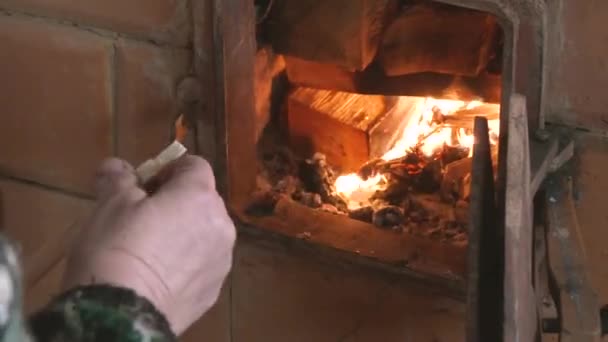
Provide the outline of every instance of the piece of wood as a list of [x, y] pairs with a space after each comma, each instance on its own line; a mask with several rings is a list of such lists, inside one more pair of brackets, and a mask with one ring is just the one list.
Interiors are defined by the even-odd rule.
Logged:
[[533, 205], [530, 184], [530, 157], [529, 138], [526, 104], [526, 98], [519, 94], [512, 94], [508, 106], [508, 131], [506, 169], [506, 179], [504, 237], [505, 243], [504, 302], [504, 342], [530, 342], [534, 341], [537, 329], [536, 303], [532, 277], [533, 215], [532, 211]]
[[531, 168], [531, 183], [530, 188], [532, 194], [536, 194], [549, 172], [551, 163], [557, 154], [558, 148], [558, 142], [555, 136], [551, 136], [547, 141], [541, 142], [533, 140], [530, 144]]
[[418, 107], [425, 100], [421, 98], [401, 98], [397, 106], [394, 99], [377, 95], [367, 95], [306, 88], [298, 88], [290, 94], [287, 103], [287, 122], [291, 148], [302, 157], [307, 158], [316, 152], [325, 154], [329, 163], [343, 172], [354, 172], [370, 159], [382, 156], [401, 135], [405, 126]]
[[327, 1], [305, 0], [274, 0], [266, 31], [275, 50], [279, 53], [321, 63], [331, 63], [351, 71], [364, 69], [374, 58], [380, 42], [380, 36], [390, 13], [396, 6], [396, 0], [337, 0]]
[[273, 107], [273, 101], [277, 94], [276, 90], [274, 84], [278, 75], [285, 69], [285, 62], [283, 56], [275, 54], [270, 47], [263, 47], [258, 49], [255, 56], [254, 74], [254, 78], [256, 125], [256, 142], [258, 142], [262, 133], [266, 127], [270, 120], [271, 114]]
[[254, 2], [246, 0], [214, 0], [212, 10], [213, 56], [212, 60], [214, 64], [211, 72], [215, 77], [209, 90], [214, 98], [212, 112], [214, 126], [207, 127], [204, 122], [198, 126], [199, 144], [204, 144], [203, 136], [209, 129], [215, 140], [208, 142], [216, 147], [214, 169], [217, 179], [218, 192], [230, 201], [242, 204], [256, 189], [256, 172], [243, 172], [243, 170], [251, 170], [256, 164], [256, 145], [255, 141], [256, 127], [255, 113], [254, 66], [256, 47]]
[[580, 235], [580, 228], [577, 217], [572, 191], [572, 180], [557, 174], [549, 183], [546, 194], [548, 231], [548, 243], [550, 271], [557, 285], [560, 320], [560, 342], [599, 342], [601, 337], [600, 303], [597, 295], [592, 286], [585, 264], [585, 252], [583, 242]]
[[[549, 325], [553, 325], [558, 322], [559, 316], [556, 303], [553, 298], [550, 287], [549, 267], [547, 254], [547, 236], [544, 222], [536, 222], [534, 229], [534, 286], [536, 298], [536, 303], [539, 321], [538, 326], [543, 328], [543, 333], [548, 332], [544, 329]], [[542, 220], [542, 217], [537, 220]], [[541, 214], [540, 216], [545, 216]]]
[[492, 49], [498, 26], [497, 22], [492, 15], [479, 11], [437, 3], [425, 2], [408, 7], [389, 25], [383, 36], [383, 40], [378, 55], [378, 60], [387, 76], [396, 76], [424, 72], [432, 72], [471, 76], [476, 76], [484, 69], [493, 53]]
[[556, 171], [560, 168], [574, 156], [574, 142], [572, 141], [568, 143], [568, 145], [551, 161], [550, 170], [552, 172]]
[[289, 81], [294, 85], [322, 89], [372, 94], [418, 96], [457, 99], [466, 101], [473, 100], [481, 100], [492, 103], [501, 103], [501, 96], [502, 80], [501, 76], [484, 74], [474, 77], [468, 77], [434, 73], [421, 73], [392, 77], [386, 76], [381, 68], [374, 63], [363, 71], [353, 72], [336, 65], [313, 62], [291, 57], [286, 57], [286, 68]]
[[441, 197], [445, 200], [452, 200], [452, 191], [457, 183], [458, 185], [464, 177], [471, 172], [472, 168], [472, 158], [464, 158], [453, 162], [447, 165], [442, 181], [440, 189], [440, 193]]
[[489, 120], [498, 120], [500, 115], [500, 104], [492, 104], [484, 103], [484, 104], [474, 108], [470, 109], [465, 109], [456, 111], [444, 117], [444, 122], [449, 125], [461, 128], [468, 128], [473, 129], [474, 119], [476, 117], [483, 117]]
[[495, 200], [494, 177], [488, 123], [485, 118], [477, 117], [475, 121], [473, 154], [471, 172], [471, 197], [469, 210], [469, 241], [467, 265], [467, 342], [500, 341], [503, 333], [503, 311], [504, 239], [504, 234], [500, 231]]

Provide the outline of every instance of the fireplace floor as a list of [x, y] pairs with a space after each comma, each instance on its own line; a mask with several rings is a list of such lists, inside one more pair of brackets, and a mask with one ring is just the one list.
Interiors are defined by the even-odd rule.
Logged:
[[466, 244], [451, 244], [406, 233], [380, 229], [374, 225], [324, 211], [312, 209], [288, 199], [282, 199], [275, 204], [273, 216], [254, 216], [245, 214], [245, 207], [233, 212], [241, 213], [238, 219], [244, 224], [247, 233], [258, 236], [271, 236], [283, 242], [284, 246], [290, 246], [317, 254], [322, 254], [328, 257], [350, 263], [372, 266], [394, 274], [401, 274], [438, 287], [454, 296], [461, 297], [464, 286], [464, 278], [467, 248]]

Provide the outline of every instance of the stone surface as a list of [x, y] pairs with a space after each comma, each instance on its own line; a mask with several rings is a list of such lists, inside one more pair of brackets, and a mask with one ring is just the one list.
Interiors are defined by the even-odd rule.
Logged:
[[113, 31], [130, 34], [143, 38], [147, 38], [173, 45], [185, 46], [189, 40], [190, 26], [190, 14], [188, 10], [188, 0], [134, 0], [126, 1], [116, 0], [94, 1], [66, 0], [2, 0], [0, 4], [0, 8], [25, 12], [29, 14], [68, 20], [87, 26], [94, 26]]
[[189, 52], [185, 50], [165, 49], [142, 43], [122, 40], [117, 44], [116, 59], [117, 76], [116, 83], [117, 102], [116, 106], [118, 155], [136, 165], [154, 156], [170, 143], [175, 118], [179, 115], [176, 100], [176, 88], [180, 79], [186, 76], [190, 65]]
[[605, 176], [608, 165], [608, 139], [596, 137], [584, 133], [577, 139], [575, 155], [579, 163], [578, 175], [575, 179], [574, 197], [577, 201], [577, 213], [586, 255], [587, 266], [591, 281], [598, 294], [601, 306], [608, 304], [608, 268], [606, 268], [606, 260], [608, 260], [608, 228], [608, 213], [606, 209], [606, 200], [608, 192], [608, 180]]
[[2, 48], [0, 55], [0, 102], [2, 106], [2, 123], [0, 127], [0, 170], [31, 180], [80, 192], [90, 191], [92, 178], [100, 159], [111, 154], [111, 107], [109, 58], [111, 53], [111, 43], [97, 36], [70, 28], [28, 19], [0, 16], [0, 41]]
[[608, 131], [608, 115], [606, 108], [605, 91], [608, 87], [608, 61], [605, 57], [608, 52], [608, 32], [605, 28], [606, 14], [608, 10], [608, 1], [599, 1], [583, 2], [577, 1], [557, 0], [549, 2], [548, 25], [547, 55], [544, 59], [547, 64], [548, 75], [545, 84], [547, 88], [545, 97], [548, 120], [583, 127], [597, 132], [604, 133]]
[[393, 279], [385, 274], [327, 264], [308, 255], [299, 255], [287, 250], [278, 251], [269, 246], [253, 244], [241, 241], [237, 248], [233, 278], [232, 316], [233, 320], [233, 342], [278, 341], [347, 341], [351, 342], [376, 341], [396, 342], [413, 341], [427, 342], [464, 340], [464, 305], [418, 287], [410, 286], [402, 279]]

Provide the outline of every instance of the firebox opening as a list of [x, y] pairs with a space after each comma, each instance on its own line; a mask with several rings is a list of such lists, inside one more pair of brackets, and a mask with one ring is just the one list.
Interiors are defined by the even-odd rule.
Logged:
[[257, 167], [257, 189], [243, 215], [252, 225], [328, 247], [405, 268], [418, 274], [462, 278], [465, 268], [474, 117], [482, 116], [488, 120], [493, 163], [497, 170], [503, 35], [495, 17], [483, 12], [427, 1], [350, 1], [346, 7], [311, 0], [299, 1], [276, 0], [269, 2], [260, 1], [260, 6], [273, 4], [263, 11], [265, 20], [258, 28], [259, 47], [255, 67]]

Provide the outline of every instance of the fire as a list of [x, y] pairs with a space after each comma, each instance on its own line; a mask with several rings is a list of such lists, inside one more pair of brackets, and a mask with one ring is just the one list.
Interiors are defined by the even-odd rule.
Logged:
[[363, 203], [367, 203], [369, 199], [375, 192], [384, 188], [384, 176], [380, 175], [376, 175], [366, 180], [364, 180], [355, 173], [348, 174], [338, 177], [335, 183], [337, 191], [341, 196], [348, 199], [348, 208], [351, 210], [357, 209], [362, 206]]
[[[388, 161], [404, 157], [411, 148], [417, 148], [427, 156], [431, 156], [444, 146], [457, 146], [469, 149], [471, 155], [474, 141], [472, 131], [461, 127], [455, 127], [449, 124], [448, 118], [458, 111], [471, 110], [483, 106], [484, 102], [476, 101], [464, 102], [464, 101], [429, 98], [400, 97], [397, 104], [398, 109], [412, 106], [412, 101], [416, 101], [414, 114], [407, 118], [408, 122], [399, 139], [380, 159]], [[365, 180], [355, 173], [351, 173], [337, 178], [335, 185], [337, 192], [346, 199], [349, 209], [356, 209], [363, 205], [369, 204], [369, 198], [377, 191], [385, 188], [385, 180], [383, 176], [377, 175]], [[489, 120], [490, 133], [494, 140], [498, 137], [499, 119]]]

